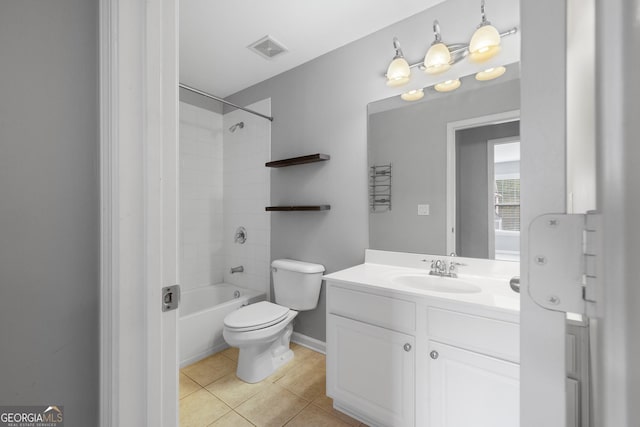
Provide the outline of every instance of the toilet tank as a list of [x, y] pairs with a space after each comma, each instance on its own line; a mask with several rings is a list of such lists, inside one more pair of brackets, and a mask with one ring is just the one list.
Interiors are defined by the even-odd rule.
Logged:
[[295, 310], [310, 310], [315, 309], [318, 303], [323, 273], [325, 269], [323, 265], [288, 259], [280, 259], [272, 261], [272, 274], [273, 278], [275, 302], [279, 304]]

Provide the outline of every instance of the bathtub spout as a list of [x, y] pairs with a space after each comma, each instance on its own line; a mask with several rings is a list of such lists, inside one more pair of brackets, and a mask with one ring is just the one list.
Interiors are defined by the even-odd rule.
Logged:
[[237, 273], [242, 273], [244, 271], [244, 267], [241, 265], [242, 266], [233, 267], [230, 269], [230, 273], [232, 274]]

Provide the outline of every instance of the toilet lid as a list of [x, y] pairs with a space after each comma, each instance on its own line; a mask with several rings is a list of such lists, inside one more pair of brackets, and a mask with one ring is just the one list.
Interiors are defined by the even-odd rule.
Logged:
[[228, 328], [241, 331], [260, 329], [276, 324], [286, 318], [290, 310], [289, 308], [265, 301], [260, 302], [242, 307], [226, 316], [224, 320], [224, 325]]

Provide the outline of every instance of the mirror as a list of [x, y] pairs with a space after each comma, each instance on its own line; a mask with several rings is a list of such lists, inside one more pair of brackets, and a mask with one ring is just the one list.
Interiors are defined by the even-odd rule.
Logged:
[[473, 76], [462, 77], [462, 86], [455, 92], [441, 93], [425, 88], [425, 97], [420, 101], [408, 103], [397, 96], [368, 104], [369, 230], [370, 249], [445, 255], [454, 252], [459, 256], [494, 259], [519, 260], [519, 96], [519, 63], [507, 65], [507, 72], [501, 78], [487, 82], [477, 82]]

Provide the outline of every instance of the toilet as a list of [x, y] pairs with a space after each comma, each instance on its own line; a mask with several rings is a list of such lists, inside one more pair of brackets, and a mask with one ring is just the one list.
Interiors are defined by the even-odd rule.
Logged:
[[275, 303], [263, 301], [245, 306], [227, 315], [224, 320], [223, 337], [230, 346], [239, 348], [239, 357], [237, 371], [237, 377], [248, 383], [255, 383], [263, 380], [293, 358], [293, 353], [289, 347], [290, 339], [293, 332], [293, 320], [300, 311], [311, 310], [317, 307], [324, 269], [323, 265], [288, 259], [281, 259], [271, 262], [272, 269]]

